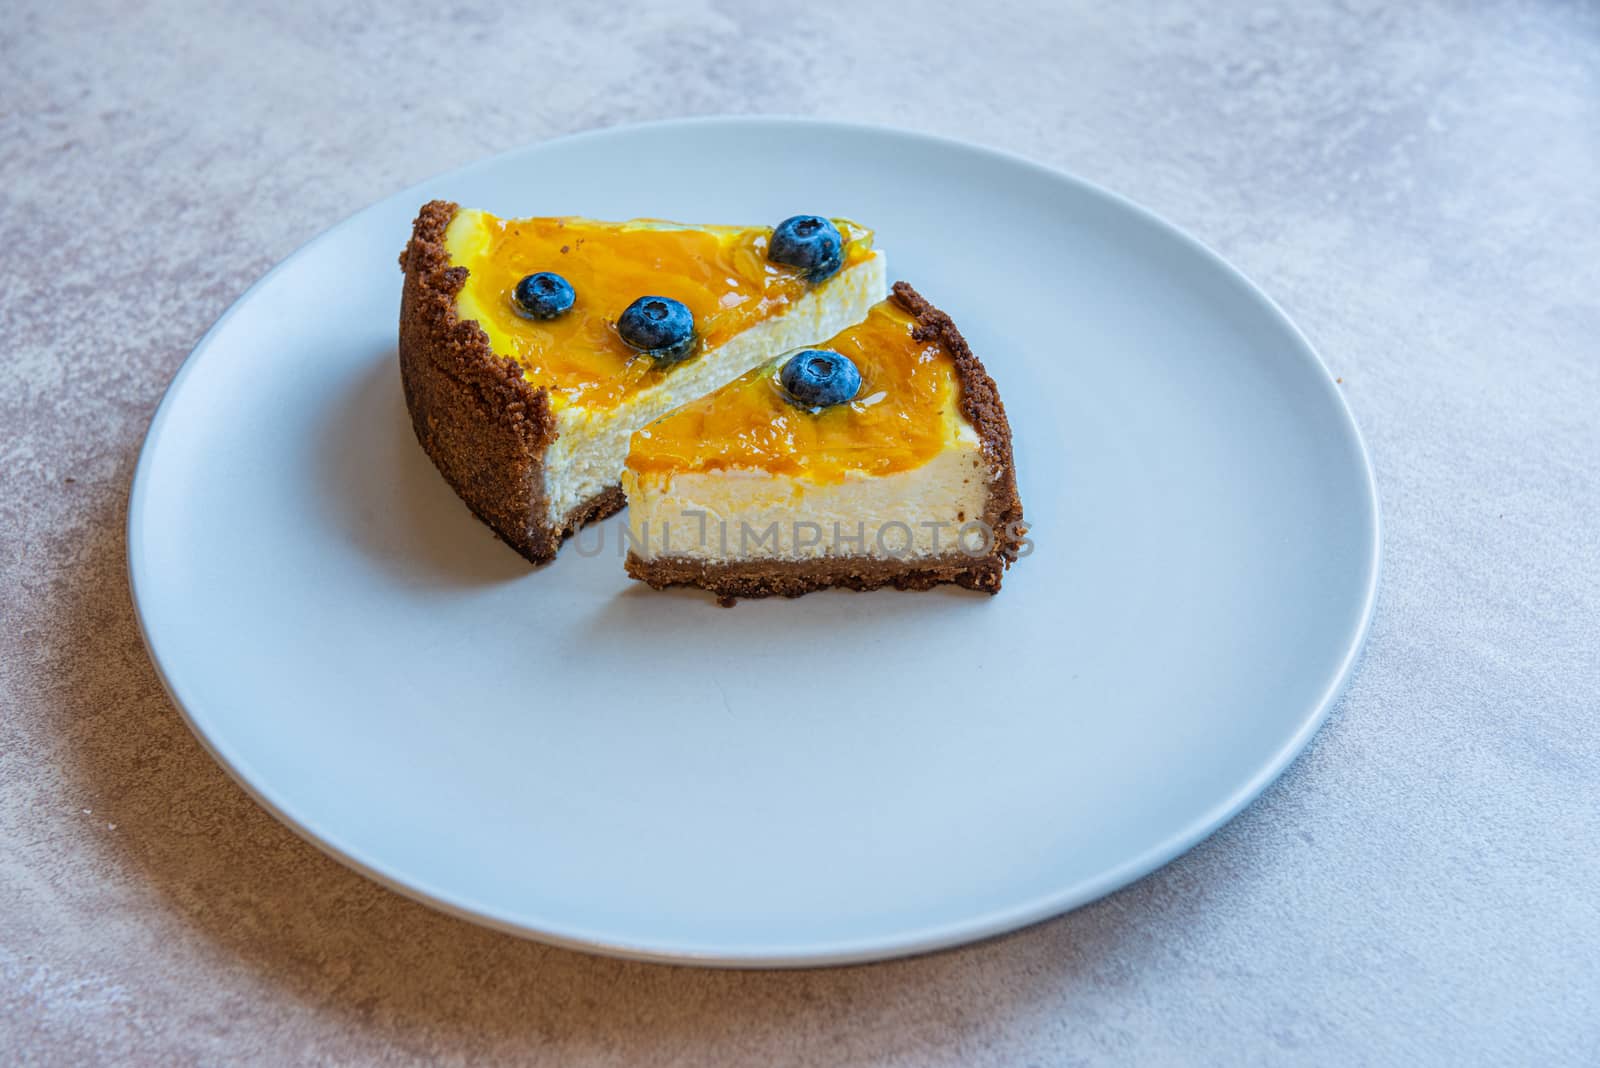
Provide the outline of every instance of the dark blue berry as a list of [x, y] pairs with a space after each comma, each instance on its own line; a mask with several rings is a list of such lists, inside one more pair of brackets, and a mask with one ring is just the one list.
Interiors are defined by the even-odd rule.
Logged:
[[837, 272], [843, 264], [843, 242], [839, 230], [830, 220], [815, 215], [798, 215], [786, 219], [776, 227], [769, 244], [768, 257], [774, 262], [802, 269], [809, 281], [815, 283], [823, 281]]
[[840, 353], [829, 350], [807, 349], [794, 354], [780, 369], [779, 381], [792, 403], [801, 408], [816, 409], [845, 403], [853, 399], [861, 387], [861, 376], [853, 362]]
[[573, 306], [575, 299], [574, 290], [564, 277], [552, 272], [540, 272], [524, 277], [514, 289], [513, 302], [517, 310], [525, 317], [544, 320], [557, 318]]
[[677, 362], [691, 353], [697, 341], [693, 315], [687, 306], [674, 299], [657, 296], [645, 296], [637, 299], [624, 310], [617, 323], [618, 332], [626, 343], [648, 355], [658, 363]]

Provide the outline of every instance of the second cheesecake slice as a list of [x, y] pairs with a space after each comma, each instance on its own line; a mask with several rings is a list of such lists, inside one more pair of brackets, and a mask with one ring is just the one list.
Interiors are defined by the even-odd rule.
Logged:
[[435, 200], [422, 208], [400, 262], [404, 272], [398, 357], [408, 409], [421, 446], [462, 499], [510, 545], [536, 564], [551, 559], [564, 539], [584, 524], [616, 511], [624, 503], [618, 477], [633, 432], [673, 408], [708, 393], [783, 350], [818, 341], [861, 319], [885, 291], [884, 257], [872, 248], [872, 233], [846, 220], [797, 215], [774, 227], [687, 226], [652, 220], [612, 223], [568, 217], [509, 220]]
[[642, 428], [633, 438], [622, 479], [629, 506], [628, 574], [655, 587], [682, 585], [704, 588], [724, 599], [800, 594], [829, 587], [926, 589], [946, 582], [994, 594], [1006, 569], [1028, 548], [1014, 469], [1010, 427], [995, 384], [949, 317], [903, 282], [861, 322], [816, 347], [788, 353]]

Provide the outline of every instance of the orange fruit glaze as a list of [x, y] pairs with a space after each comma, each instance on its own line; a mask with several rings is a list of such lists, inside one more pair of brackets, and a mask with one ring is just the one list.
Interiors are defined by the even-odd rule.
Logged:
[[959, 393], [952, 357], [937, 340], [919, 341], [912, 337], [914, 319], [891, 300], [875, 305], [865, 321], [818, 346], [849, 356], [861, 373], [862, 384], [853, 401], [815, 411], [798, 408], [788, 401], [777, 376], [783, 359], [771, 361], [709, 395], [673, 411], [635, 433], [626, 465], [637, 473], [699, 473], [751, 468], [823, 483], [841, 482], [848, 474], [884, 475], [919, 467], [946, 448], [960, 430]]
[[[459, 211], [446, 237], [453, 263], [467, 267], [469, 276], [456, 302], [460, 316], [478, 321], [495, 351], [522, 364], [527, 382], [549, 388], [557, 407], [579, 403], [590, 409], [612, 408], [745, 329], [780, 313], [812, 288], [795, 268], [769, 262], [765, 255], [772, 228], [688, 227], [648, 219], [616, 224], [572, 217], [505, 220], [480, 212]], [[615, 329], [616, 320], [631, 302], [647, 294], [681, 300], [692, 311], [700, 343], [694, 356], [663, 368], [625, 343]], [[575, 303], [567, 313], [553, 320], [525, 319], [513, 306], [512, 293], [523, 276], [548, 270], [562, 275], [575, 290]], [[871, 256], [872, 232], [846, 219], [834, 219], [845, 241], [844, 268], [852, 267]]]

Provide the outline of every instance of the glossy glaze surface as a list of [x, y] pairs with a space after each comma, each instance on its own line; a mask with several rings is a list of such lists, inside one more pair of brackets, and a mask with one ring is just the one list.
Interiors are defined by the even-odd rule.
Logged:
[[847, 355], [861, 373], [863, 383], [851, 402], [815, 411], [795, 406], [778, 383], [782, 359], [757, 368], [712, 394], [683, 407], [640, 430], [633, 439], [627, 466], [643, 474], [748, 469], [805, 477], [815, 482], [837, 482], [851, 473], [882, 475], [917, 468], [942, 451], [960, 429], [955, 407], [959, 396], [952, 358], [938, 341], [919, 341], [911, 335], [915, 320], [897, 305], [886, 300], [875, 306], [866, 320], [819, 346]]
[[[701, 352], [784, 310], [813, 288], [797, 269], [770, 262], [766, 256], [770, 227], [692, 227], [655, 220], [611, 223], [579, 218], [501, 219], [484, 212], [462, 209], [453, 220], [445, 239], [453, 262], [468, 269], [469, 277], [457, 299], [458, 315], [479, 322], [495, 350], [520, 362], [530, 383], [550, 388], [558, 406], [579, 403], [589, 408], [610, 408], [657, 382], [683, 364], [660, 366], [621, 340], [615, 325], [624, 308], [643, 295], [667, 296], [682, 302], [693, 312]], [[555, 320], [533, 320], [519, 314], [511, 298], [520, 279], [539, 271], [557, 272], [571, 284], [577, 296], [573, 308]], [[872, 232], [841, 218], [836, 223], [846, 237], [846, 267], [871, 255]]]

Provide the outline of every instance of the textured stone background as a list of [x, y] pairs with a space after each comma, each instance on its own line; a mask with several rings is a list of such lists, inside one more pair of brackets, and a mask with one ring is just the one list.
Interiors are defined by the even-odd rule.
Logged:
[[[402, 1062], [1055, 1064], [1088, 1062], [1600, 1064], [1600, 8], [1580, 2], [1248, 3], [951, 3], [923, 20], [890, 3], [503, 4], [476, 11], [401, 0], [348, 0], [312, 14], [289, 6], [13, 0], [0, 23], [0, 346], [0, 1060], [40, 1063]], [[138, 641], [124, 584], [122, 519], [137, 447], [162, 390], [196, 339], [248, 284], [306, 239], [372, 201], [433, 173], [527, 142], [614, 122], [709, 112], [787, 112], [900, 124], [992, 144], [1068, 168], [1136, 198], [1199, 235], [1265, 285], [1306, 328], [1341, 377], [1375, 456], [1386, 520], [1385, 587], [1363, 668], [1309, 752], [1251, 809], [1190, 855], [1104, 902], [1000, 941], [908, 962], [811, 973], [732, 974], [619, 963], [522, 942], [429, 912], [337, 866], [270, 820], [207, 758], [163, 696]]]

